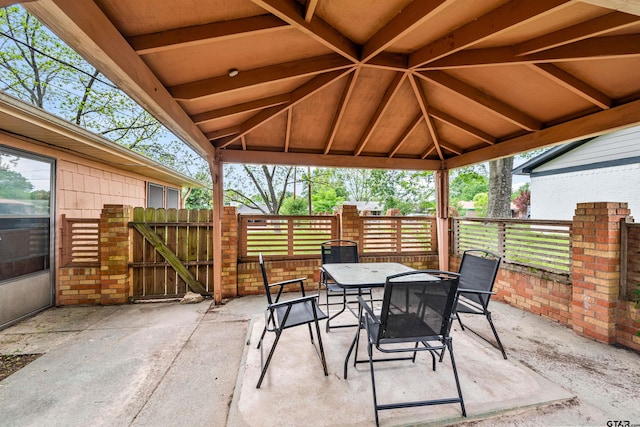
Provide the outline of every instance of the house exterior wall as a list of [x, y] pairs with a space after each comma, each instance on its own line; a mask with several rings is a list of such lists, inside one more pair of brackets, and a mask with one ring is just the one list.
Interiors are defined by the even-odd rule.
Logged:
[[633, 127], [595, 138], [534, 168], [531, 172], [531, 218], [540, 219], [571, 220], [576, 204], [588, 201], [626, 201], [632, 212], [640, 212], [640, 137], [640, 127]]
[[[57, 305], [73, 304], [89, 304], [100, 296], [96, 290], [101, 280], [99, 269], [95, 267], [65, 268], [59, 265], [62, 247], [61, 228], [63, 214], [70, 218], [100, 218], [104, 205], [146, 206], [147, 178], [143, 175], [121, 170], [103, 163], [89, 160], [73, 154], [35, 143], [28, 139], [8, 135], [0, 132], [0, 144], [5, 146], [56, 159], [55, 228], [52, 233], [55, 237], [55, 253], [56, 267], [55, 276]], [[174, 188], [175, 185], [157, 180], [150, 180], [156, 184]]]
[[640, 163], [627, 165], [541, 176], [532, 175], [531, 182], [531, 218], [539, 219], [572, 220], [576, 204], [587, 201], [605, 201], [622, 200], [627, 202], [632, 212], [640, 212]]

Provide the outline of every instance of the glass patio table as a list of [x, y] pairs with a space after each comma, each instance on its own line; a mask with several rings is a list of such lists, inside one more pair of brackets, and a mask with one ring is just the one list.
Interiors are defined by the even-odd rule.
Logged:
[[[414, 268], [399, 263], [379, 262], [372, 263], [347, 263], [323, 264], [322, 267], [325, 273], [339, 286], [347, 290], [352, 290], [357, 289], [359, 295], [363, 289], [372, 288], [380, 288], [384, 287], [388, 276], [406, 272], [414, 271]], [[359, 334], [359, 329], [363, 327], [360, 321], [361, 311], [360, 306], [356, 314], [349, 306], [349, 310], [359, 319], [355, 337], [350, 346], [345, 359], [344, 366], [345, 377], [346, 379], [347, 366], [349, 358], [356, 344]], [[421, 277], [424, 279], [423, 275], [417, 275], [416, 279]]]

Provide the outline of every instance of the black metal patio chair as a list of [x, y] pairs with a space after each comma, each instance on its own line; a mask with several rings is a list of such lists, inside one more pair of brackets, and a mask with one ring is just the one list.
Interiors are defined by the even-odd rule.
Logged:
[[[366, 331], [368, 340], [367, 348], [372, 384], [376, 425], [379, 424], [378, 411], [419, 406], [460, 403], [462, 413], [466, 418], [466, 413], [455, 362], [450, 334], [451, 316], [456, 299], [459, 276], [455, 273], [431, 270], [402, 273], [388, 277], [384, 289], [384, 293], [380, 315], [375, 314], [372, 306], [363, 298], [359, 296], [359, 304], [363, 311], [361, 319], [362, 325]], [[377, 395], [374, 368], [375, 363], [402, 360], [410, 360], [415, 363], [417, 351], [429, 351], [432, 359], [432, 369], [436, 371], [436, 356], [443, 356], [446, 348], [448, 350], [457, 390], [457, 397], [379, 404]], [[382, 353], [411, 353], [411, 356], [373, 359], [373, 346]], [[357, 349], [360, 332], [359, 328], [356, 337], [355, 363], [366, 362], [366, 360], [357, 360]], [[400, 381], [392, 386], [397, 387], [401, 385]]]
[[[371, 298], [371, 289], [357, 290], [346, 290], [338, 286], [327, 276], [321, 267], [320, 273], [319, 292], [321, 288], [325, 288], [325, 304], [328, 317], [325, 330], [328, 332], [332, 329], [358, 326], [356, 323], [331, 325], [331, 321], [345, 312], [349, 303], [357, 304], [357, 295], [362, 294], [367, 294]], [[321, 250], [322, 264], [341, 263], [359, 263], [358, 245], [355, 241], [340, 239], [335, 239], [321, 243]], [[339, 307], [338, 311], [332, 314], [331, 307]], [[331, 302], [332, 298], [335, 302]]]
[[[328, 376], [326, 361], [320, 332], [319, 321], [328, 317], [318, 306], [318, 295], [305, 295], [304, 284], [305, 277], [269, 284], [262, 254], [260, 252], [259, 259], [268, 306], [265, 312], [265, 326], [263, 330], [257, 348], [261, 349], [261, 374], [256, 388], [260, 388], [273, 355], [282, 333], [286, 329], [307, 324], [311, 342], [322, 363], [324, 375]], [[279, 301], [285, 286], [294, 284], [299, 283], [302, 296], [298, 298], [283, 301]], [[275, 338], [265, 363], [263, 355], [263, 342], [266, 332], [275, 332]], [[315, 324], [318, 346], [315, 345], [311, 324]], [[271, 293], [272, 289], [278, 289], [274, 300]]]
[[464, 332], [465, 326], [462, 322], [460, 314], [484, 315], [488, 321], [495, 338], [495, 343], [467, 326], [466, 328], [501, 351], [503, 358], [508, 359], [493, 322], [491, 312], [488, 308], [491, 296], [495, 294], [493, 287], [500, 265], [501, 257], [489, 251], [477, 249], [464, 251], [458, 272], [461, 276], [458, 290], [458, 302], [454, 314]]

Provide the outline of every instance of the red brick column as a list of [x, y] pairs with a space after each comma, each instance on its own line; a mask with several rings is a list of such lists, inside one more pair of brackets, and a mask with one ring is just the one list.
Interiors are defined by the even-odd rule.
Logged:
[[232, 298], [238, 296], [238, 224], [237, 211], [236, 207], [226, 206], [224, 208], [222, 223], [222, 298]]
[[100, 304], [106, 305], [127, 303], [130, 291], [129, 258], [129, 252], [130, 244], [128, 223], [130, 219], [130, 207], [122, 205], [105, 205], [102, 210], [99, 223], [100, 243], [100, 267], [101, 295]]
[[573, 263], [571, 277], [573, 285], [572, 294], [572, 324], [575, 332], [602, 342], [610, 344], [616, 342], [616, 310], [619, 291], [620, 265], [620, 220], [630, 215], [627, 203], [598, 202], [594, 203], [578, 203], [573, 220], [573, 232], [572, 253]]
[[338, 214], [340, 223], [340, 239], [351, 240], [359, 242], [360, 233], [359, 224], [359, 214], [355, 205], [341, 205], [338, 210]]

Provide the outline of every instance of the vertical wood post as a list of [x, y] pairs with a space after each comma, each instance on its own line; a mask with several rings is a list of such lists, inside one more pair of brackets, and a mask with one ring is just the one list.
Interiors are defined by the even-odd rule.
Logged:
[[438, 170], [436, 173], [436, 207], [438, 244], [439, 270], [449, 271], [449, 236], [448, 229], [449, 207], [449, 174], [448, 170]]
[[223, 165], [220, 159], [218, 148], [216, 149], [215, 156], [207, 159], [209, 164], [212, 178], [213, 190], [213, 231], [212, 235], [213, 241], [213, 294], [215, 304], [220, 304], [222, 301], [222, 235], [223, 202]]

